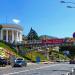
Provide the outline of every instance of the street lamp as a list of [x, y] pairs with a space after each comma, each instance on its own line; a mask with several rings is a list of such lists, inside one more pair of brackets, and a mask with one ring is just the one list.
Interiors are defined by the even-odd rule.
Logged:
[[[74, 2], [67, 2], [62, 0], [61, 2], [60, 0], [60, 3], [64, 3], [69, 4], [67, 3], [74, 4], [75, 4]], [[65, 6], [68, 8], [75, 8], [75, 7], [71, 6]]]
[[74, 2], [68, 2], [61, 0], [63, 1], [59, 1], [62, 3], [66, 3], [75, 4]]
[[71, 6], [67, 6], [67, 8], [75, 8], [75, 7]]
[[62, 3], [67, 3], [64, 1], [59, 1]]

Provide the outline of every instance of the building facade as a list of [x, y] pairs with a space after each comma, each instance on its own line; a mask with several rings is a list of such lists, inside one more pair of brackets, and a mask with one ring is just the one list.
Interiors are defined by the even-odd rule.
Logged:
[[12, 43], [15, 42], [21, 42], [22, 40], [22, 32], [23, 30], [21, 26], [13, 24], [1, 24], [0, 27], [0, 40], [1, 40]]

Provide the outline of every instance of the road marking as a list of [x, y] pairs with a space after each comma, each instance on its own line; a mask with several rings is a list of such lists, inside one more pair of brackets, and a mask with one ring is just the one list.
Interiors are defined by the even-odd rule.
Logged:
[[50, 67], [59, 65], [60, 64], [56, 64], [52, 65], [48, 66], [50, 65], [46, 66], [45, 66], [38, 68], [29, 70], [25, 70], [16, 72], [5, 74], [2, 75], [8, 75], [19, 74], [19, 73], [31, 71], [36, 70], [42, 69]]

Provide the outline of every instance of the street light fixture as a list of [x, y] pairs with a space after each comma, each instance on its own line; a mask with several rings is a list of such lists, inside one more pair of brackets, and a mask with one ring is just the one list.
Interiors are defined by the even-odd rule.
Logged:
[[74, 8], [71, 6], [65, 6], [68, 8]]
[[67, 2], [62, 0], [62, 1], [59, 2], [62, 3], [68, 3], [75, 4], [74, 2]]
[[[75, 4], [74, 2], [66, 2], [62, 0], [62, 1], [59, 2], [62, 3], [66, 3]], [[65, 6], [68, 8], [75, 8], [75, 7], [71, 6]]]
[[64, 1], [59, 1], [62, 3], [67, 3]]

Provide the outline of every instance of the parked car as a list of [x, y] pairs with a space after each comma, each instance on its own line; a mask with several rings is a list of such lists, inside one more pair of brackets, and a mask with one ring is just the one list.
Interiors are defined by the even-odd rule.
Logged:
[[15, 59], [12, 67], [20, 67], [25, 66], [26, 67], [27, 66], [27, 62], [23, 59], [22, 58], [19, 58]]
[[68, 62], [71, 64], [75, 64], [75, 60], [72, 59]]
[[0, 57], [0, 66], [1, 66], [5, 67], [7, 64], [7, 60], [4, 58]]

